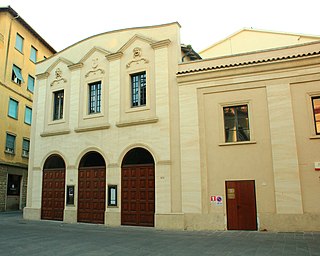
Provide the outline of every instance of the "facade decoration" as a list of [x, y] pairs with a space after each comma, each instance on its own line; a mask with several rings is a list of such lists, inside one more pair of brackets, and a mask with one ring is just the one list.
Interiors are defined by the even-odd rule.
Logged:
[[138, 63], [142, 62], [145, 63], [149, 63], [149, 60], [143, 57], [142, 56], [142, 52], [141, 48], [137, 47], [136, 46], [133, 50], [133, 60], [132, 60], [125, 66], [128, 68], [130, 67], [132, 63], [140, 64]]

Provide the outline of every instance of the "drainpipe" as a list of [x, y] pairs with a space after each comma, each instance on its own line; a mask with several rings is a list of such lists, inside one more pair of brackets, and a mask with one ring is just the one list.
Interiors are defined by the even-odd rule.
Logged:
[[12, 18], [11, 19], [9, 29], [7, 45], [6, 50], [5, 64], [4, 71], [4, 84], [6, 84], [6, 75], [7, 71], [8, 59], [10, 47], [11, 33], [13, 20], [15, 20], [19, 18], [20, 16], [18, 13], [17, 16]]

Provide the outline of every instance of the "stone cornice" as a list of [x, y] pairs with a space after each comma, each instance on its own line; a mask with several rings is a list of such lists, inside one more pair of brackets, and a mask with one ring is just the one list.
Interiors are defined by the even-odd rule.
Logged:
[[153, 49], [157, 49], [165, 47], [166, 47], [172, 42], [168, 39], [164, 40], [162, 40], [151, 44], [151, 46]]
[[45, 137], [54, 136], [67, 134], [71, 133], [70, 132], [69, 128], [68, 130], [61, 130], [50, 132], [44, 132], [40, 134], [41, 137]]
[[45, 72], [43, 73], [37, 74], [36, 77], [38, 80], [45, 79], [47, 79], [49, 77], [50, 73], [49, 72]]
[[77, 63], [75, 64], [69, 65], [68, 68], [72, 71], [79, 69], [83, 67], [83, 63]]
[[107, 60], [111, 61], [119, 59], [123, 56], [123, 53], [121, 52], [116, 52], [118, 53], [114, 53], [107, 55], [106, 56]]
[[74, 129], [74, 131], [77, 133], [83, 132], [94, 131], [99, 130], [108, 129], [110, 128], [110, 124], [106, 124], [97, 126], [79, 127]]
[[158, 122], [159, 119], [157, 117], [153, 117], [153, 118], [142, 119], [138, 120], [133, 120], [123, 121], [117, 122], [116, 126], [120, 128], [120, 127], [124, 127], [138, 125], [154, 123]]

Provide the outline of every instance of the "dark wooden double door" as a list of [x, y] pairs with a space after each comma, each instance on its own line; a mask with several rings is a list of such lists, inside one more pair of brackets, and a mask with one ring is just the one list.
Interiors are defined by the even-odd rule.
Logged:
[[41, 214], [41, 218], [47, 220], [55, 220], [62, 221], [63, 219], [64, 208], [65, 196], [65, 169], [45, 169], [43, 172], [42, 201]]
[[126, 166], [122, 167], [121, 184], [121, 225], [145, 226], [154, 227], [155, 199], [155, 173], [153, 164], [148, 164], [146, 165], [138, 165]]
[[242, 180], [240, 181], [226, 181], [227, 208], [227, 224], [228, 230], [257, 230], [257, 218], [256, 209], [255, 186], [255, 182], [252, 180]]
[[99, 224], [104, 224], [104, 219], [106, 203], [106, 172], [105, 167], [85, 167], [79, 169], [78, 178], [78, 222], [94, 223]]

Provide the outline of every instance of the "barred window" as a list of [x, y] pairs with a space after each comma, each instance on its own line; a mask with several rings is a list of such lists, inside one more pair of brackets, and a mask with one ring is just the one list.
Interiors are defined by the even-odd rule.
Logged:
[[29, 157], [29, 155], [30, 141], [27, 139], [23, 139], [22, 150], [22, 156], [25, 157]]
[[5, 152], [7, 153], [14, 154], [15, 152], [15, 142], [16, 136], [11, 134], [8, 134], [7, 132], [6, 139]]
[[63, 118], [63, 110], [64, 94], [64, 90], [59, 91], [55, 92], [54, 93], [54, 103], [53, 116], [53, 120], [58, 120]]
[[89, 114], [98, 113], [102, 112], [101, 111], [101, 81], [97, 82], [89, 84]]
[[146, 105], [146, 72], [142, 72], [140, 73], [132, 74], [131, 77], [131, 81], [132, 97], [131, 101], [132, 107], [142, 106]]

